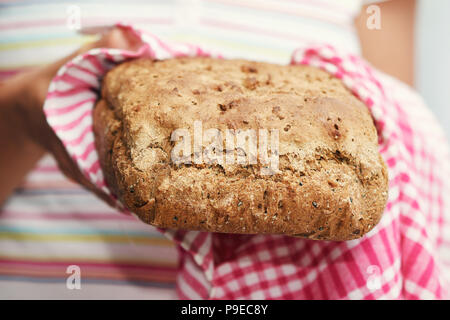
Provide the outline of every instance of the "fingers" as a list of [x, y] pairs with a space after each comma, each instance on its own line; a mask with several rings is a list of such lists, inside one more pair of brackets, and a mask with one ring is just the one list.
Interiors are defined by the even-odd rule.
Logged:
[[85, 33], [96, 34], [94, 31], [99, 31], [101, 37], [96, 41], [86, 44], [70, 55], [59, 60], [43, 68], [41, 72], [46, 80], [50, 82], [60, 68], [65, 64], [77, 56], [95, 48], [114, 48], [133, 51], [138, 50], [143, 44], [141, 40], [129, 29], [114, 27], [95, 27], [86, 29]]
[[129, 29], [119, 28], [116, 27], [105, 32], [99, 42], [94, 45], [101, 47], [114, 48], [127, 50], [134, 51], [138, 50], [143, 44], [141, 40], [136, 35], [136, 34]]
[[103, 35], [114, 28], [114, 26], [108, 25], [104, 25], [102, 26], [98, 26], [82, 27], [80, 30], [76, 31], [80, 34], [85, 35]]

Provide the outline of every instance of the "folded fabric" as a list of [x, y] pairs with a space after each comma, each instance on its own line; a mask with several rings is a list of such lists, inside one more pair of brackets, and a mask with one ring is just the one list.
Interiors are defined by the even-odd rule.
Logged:
[[[293, 53], [291, 63], [316, 66], [339, 78], [370, 110], [379, 134], [379, 148], [389, 170], [389, 199], [381, 222], [369, 233], [361, 239], [344, 242], [316, 241], [276, 235], [236, 235], [176, 230], [160, 230], [176, 243], [181, 253], [181, 267], [178, 278], [178, 294], [181, 299], [371, 299], [381, 298], [396, 299], [449, 298], [449, 270], [442, 257], [450, 254], [450, 187], [449, 148], [444, 135], [431, 114], [411, 89], [376, 70], [360, 57], [339, 51], [327, 44], [314, 44], [305, 48], [299, 48]], [[168, 43], [151, 34], [142, 32], [128, 25], [118, 24], [122, 28], [130, 28], [142, 41], [142, 47], [136, 52], [114, 49], [94, 49], [77, 57], [61, 68], [51, 83], [44, 109], [48, 122], [81, 170], [93, 183], [113, 197], [105, 183], [96, 152], [92, 127], [92, 111], [100, 88], [102, 76], [116, 64], [139, 57], [162, 59], [184, 56], [221, 56], [191, 44]]]

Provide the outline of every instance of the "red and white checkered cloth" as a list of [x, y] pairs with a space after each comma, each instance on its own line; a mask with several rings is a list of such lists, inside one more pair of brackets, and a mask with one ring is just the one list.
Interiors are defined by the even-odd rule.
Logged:
[[[277, 235], [235, 235], [188, 231], [160, 230], [178, 244], [181, 255], [181, 267], [178, 278], [178, 291], [180, 298], [207, 299], [374, 299], [382, 298], [397, 299], [450, 298], [450, 217], [450, 160], [448, 144], [442, 131], [419, 97], [408, 87], [374, 69], [358, 56], [340, 52], [328, 45], [316, 44], [294, 51], [291, 63], [311, 65], [321, 68], [341, 79], [348, 88], [367, 105], [373, 116], [379, 135], [379, 148], [389, 170], [389, 199], [381, 222], [369, 233], [361, 239], [345, 242], [315, 241]], [[154, 36], [121, 24], [122, 28], [130, 28], [143, 40], [143, 46], [136, 52], [113, 49], [94, 49], [76, 58], [61, 68], [51, 84], [44, 108], [49, 123], [86, 176], [101, 189], [110, 194], [105, 183], [95, 148], [92, 127], [92, 109], [97, 98], [102, 76], [116, 64], [126, 60], [144, 56], [159, 59], [182, 56], [212, 55], [198, 46], [165, 42]]]

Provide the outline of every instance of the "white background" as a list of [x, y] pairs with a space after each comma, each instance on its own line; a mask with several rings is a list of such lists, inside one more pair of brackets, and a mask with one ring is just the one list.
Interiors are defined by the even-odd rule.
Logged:
[[417, 4], [416, 53], [415, 87], [421, 94], [440, 122], [446, 132], [448, 138], [450, 138], [450, 0], [419, 0]]

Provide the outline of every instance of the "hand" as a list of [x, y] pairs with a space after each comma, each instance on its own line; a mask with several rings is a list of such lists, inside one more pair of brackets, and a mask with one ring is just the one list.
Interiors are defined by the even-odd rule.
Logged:
[[[3, 153], [0, 160], [0, 171], [4, 177], [10, 169], [20, 169], [14, 166], [14, 159], [20, 159], [23, 163], [25, 157], [34, 158], [26, 153], [21, 154], [21, 149], [33, 150], [37, 148], [18, 148], [17, 145], [25, 145], [32, 144], [40, 146], [44, 150], [50, 152], [54, 157], [63, 173], [68, 177], [93, 192], [112, 206], [112, 202], [108, 196], [98, 189], [82, 174], [65, 149], [62, 143], [54, 133], [46, 121], [43, 111], [43, 106], [50, 82], [60, 67], [78, 55], [94, 48], [101, 47], [137, 50], [141, 45], [139, 39], [127, 29], [113, 28], [104, 33], [98, 41], [85, 45], [71, 55], [51, 64], [19, 75], [0, 85], [0, 120], [3, 132], [7, 133], [11, 137], [0, 136]], [[2, 187], [1, 193], [5, 193], [3, 189], [11, 191], [16, 185], [12, 185], [9, 189]], [[16, 184], [18, 181], [8, 181], [4, 179], [3, 183]], [[0, 194], [0, 202], [8, 195]], [[17, 171], [14, 176], [18, 176]], [[22, 176], [27, 173], [23, 172]]]

